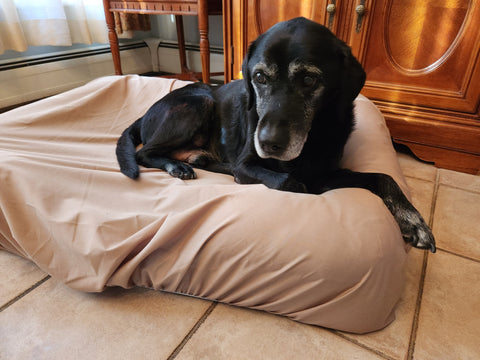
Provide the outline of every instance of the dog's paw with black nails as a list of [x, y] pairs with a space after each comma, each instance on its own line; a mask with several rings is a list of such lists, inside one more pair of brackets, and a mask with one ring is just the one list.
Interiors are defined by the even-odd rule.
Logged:
[[405, 209], [398, 211], [397, 218], [404, 240], [408, 243], [417, 248], [430, 250], [432, 253], [436, 253], [436, 246], [434, 237], [430, 228], [426, 223], [418, 211], [413, 208], [411, 209]]
[[293, 192], [300, 193], [307, 193], [307, 189], [305, 185], [302, 183], [298, 181], [290, 175], [288, 174], [284, 174], [284, 179], [280, 184], [278, 188], [278, 190]]
[[187, 164], [180, 162], [174, 162], [176, 163], [172, 163], [165, 165], [165, 169], [170, 176], [185, 180], [195, 179], [196, 178], [196, 174], [191, 166]]

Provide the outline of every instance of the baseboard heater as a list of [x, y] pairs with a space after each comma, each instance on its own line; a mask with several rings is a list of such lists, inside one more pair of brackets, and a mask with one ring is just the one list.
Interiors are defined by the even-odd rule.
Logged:
[[[108, 53], [110, 53], [110, 49], [109, 45], [101, 45], [86, 49], [73, 50], [29, 57], [24, 59], [18, 60], [13, 59], [4, 63], [0, 63], [0, 71], [11, 70], [26, 67], [61, 61], [74, 59]], [[143, 41], [130, 42], [119, 46], [120, 51], [130, 50], [140, 48], [147, 47], [147, 44]], [[159, 47], [174, 49], [178, 49], [178, 45], [176, 42], [168, 41], [161, 41]], [[200, 51], [199, 45], [191, 44], [186, 44], [186, 51]], [[209, 51], [213, 54], [223, 54], [223, 49], [220, 47], [211, 47]]]

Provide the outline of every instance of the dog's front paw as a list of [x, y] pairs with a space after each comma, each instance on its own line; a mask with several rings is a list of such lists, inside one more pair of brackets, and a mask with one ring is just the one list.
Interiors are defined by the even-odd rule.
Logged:
[[411, 243], [415, 247], [421, 249], [427, 249], [434, 253], [436, 252], [435, 240], [431, 230], [417, 210], [412, 207], [412, 209], [406, 209], [401, 211], [402, 213], [398, 222], [400, 226], [403, 238], [407, 243]]
[[[240, 184], [256, 184], [261, 183], [271, 189], [301, 193], [306, 193], [307, 189], [305, 185], [294, 178], [289, 174], [276, 172], [260, 167], [250, 167], [246, 168], [237, 168], [232, 171], [235, 181]], [[245, 169], [249, 170], [248, 173]]]
[[279, 185], [278, 190], [293, 192], [300, 193], [306, 193], [307, 189], [305, 185], [292, 177], [290, 175], [286, 174], [285, 178]]
[[191, 166], [187, 164], [180, 162], [173, 162], [166, 165], [165, 164], [165, 169], [167, 173], [173, 177], [179, 178], [185, 180], [194, 179], [196, 178], [196, 174]]

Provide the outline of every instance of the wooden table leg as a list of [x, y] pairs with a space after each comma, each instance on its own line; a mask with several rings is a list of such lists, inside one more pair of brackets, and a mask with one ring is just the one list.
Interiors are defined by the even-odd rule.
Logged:
[[175, 19], [177, 34], [177, 39], [179, 48], [179, 52], [181, 71], [182, 74], [186, 74], [190, 73], [190, 71], [187, 64], [186, 55], [185, 43], [183, 23], [183, 19], [182, 15], [175, 15]]
[[198, 0], [198, 16], [200, 39], [200, 52], [202, 67], [202, 76], [203, 82], [207, 84], [210, 83], [210, 54], [208, 34], [209, 30], [208, 23], [208, 4], [207, 0]]
[[120, 58], [119, 49], [118, 37], [115, 30], [115, 22], [113, 13], [109, 9], [109, 2], [106, 0], [104, 0], [104, 9], [105, 15], [108, 31], [108, 35], [114, 66], [116, 76], [117, 75], [122, 75], [121, 62]]

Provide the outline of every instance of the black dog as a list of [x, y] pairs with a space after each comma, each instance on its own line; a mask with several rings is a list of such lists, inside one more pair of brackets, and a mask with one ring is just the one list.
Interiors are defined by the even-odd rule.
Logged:
[[[353, 102], [365, 83], [365, 71], [351, 53], [350, 48], [323, 26], [303, 18], [297, 18], [276, 25], [260, 36], [250, 46], [242, 68], [244, 79], [218, 87], [197, 83], [174, 91], [153, 105], [146, 114], [124, 131], [117, 144], [117, 156], [122, 173], [135, 180], [139, 175], [139, 165], [166, 170], [172, 176], [184, 179], [196, 178], [192, 166], [214, 171], [233, 174], [235, 181], [242, 184], [262, 183], [270, 188], [288, 191], [318, 194], [331, 189], [350, 187], [365, 188], [382, 198], [400, 226], [404, 239], [415, 247], [429, 249], [435, 253], [435, 242], [430, 229], [390, 176], [378, 173], [360, 173], [338, 168], [344, 146], [354, 126]], [[138, 144], [144, 145], [136, 152]]]

